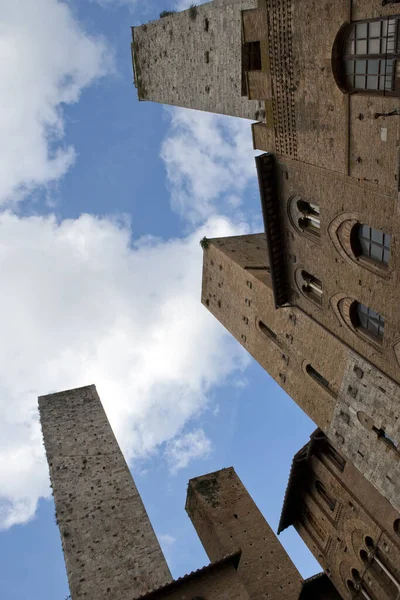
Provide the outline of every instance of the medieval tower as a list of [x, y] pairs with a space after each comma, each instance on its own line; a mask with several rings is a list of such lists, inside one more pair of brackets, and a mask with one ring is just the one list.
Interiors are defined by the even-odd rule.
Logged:
[[39, 409], [53, 492], [72, 600], [134, 600], [189, 599], [236, 600], [341, 600], [326, 574], [304, 581], [289, 557], [232, 468], [223, 470], [190, 480], [188, 489], [186, 509], [212, 563], [174, 582], [142, 502], [106, 416], [94, 385], [55, 394], [39, 397]]
[[[395, 4], [382, 5], [380, 0], [353, 2], [270, 0], [226, 2], [217, 0], [133, 29], [133, 62], [139, 98], [255, 119], [252, 129], [254, 147], [269, 153], [256, 158], [265, 228], [263, 234], [205, 241], [202, 302], [272, 376], [395, 508], [400, 509], [400, 323], [397, 303], [400, 260], [397, 247], [400, 224], [398, 207], [399, 171], [398, 97], [400, 93], [398, 62], [400, 54], [400, 16]], [[255, 101], [262, 103], [256, 111], [243, 109]]]

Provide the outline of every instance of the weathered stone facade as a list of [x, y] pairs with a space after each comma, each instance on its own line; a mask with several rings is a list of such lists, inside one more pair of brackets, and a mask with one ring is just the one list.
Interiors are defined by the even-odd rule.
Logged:
[[293, 462], [280, 523], [279, 531], [293, 525], [332, 581], [344, 600], [367, 598], [374, 600], [396, 600], [400, 591], [400, 539], [399, 534], [400, 514], [390, 504], [328, 440], [318, 429], [311, 437], [310, 442], [295, 455]]
[[[273, 284], [269, 265], [266, 235], [260, 234], [210, 240], [204, 253], [202, 302], [283, 388], [323, 431], [327, 433], [357, 467], [395, 507], [400, 507], [399, 450], [396, 446], [400, 437], [400, 393], [397, 358], [391, 343], [379, 350], [365, 338], [339, 322], [330, 297], [358, 285], [352, 266], [343, 260], [328, 234], [328, 228], [321, 227], [320, 245], [308, 239], [294, 229], [287, 212], [280, 238], [285, 240], [285, 252], [286, 276], [289, 282], [288, 291], [291, 302], [275, 310]], [[313, 270], [322, 278], [325, 297], [321, 307], [300, 293], [295, 283], [295, 274], [300, 265], [310, 270], [313, 260], [320, 270]], [[392, 292], [392, 303], [386, 313], [394, 316], [392, 324], [387, 318], [388, 337], [396, 338], [398, 316], [394, 299], [396, 294], [394, 283], [390, 279], [385, 283]], [[338, 189], [336, 177], [332, 178], [332, 196], [328, 178], [323, 181], [325, 192], [325, 202], [329, 203]], [[369, 306], [368, 292], [378, 303], [379, 293], [376, 286], [362, 288], [362, 299]], [[362, 410], [373, 420], [376, 431], [364, 427], [356, 416]], [[358, 379], [354, 366], [359, 365], [365, 375], [364, 379]], [[347, 200], [341, 187], [339, 212]], [[282, 177], [291, 179], [291, 171], [286, 163]], [[349, 193], [356, 197], [357, 190], [354, 185], [349, 187]], [[365, 269], [364, 279], [369, 277], [369, 270]], [[363, 190], [364, 203], [368, 197]], [[354, 270], [364, 268], [355, 264]], [[341, 260], [342, 272], [337, 266]], [[325, 280], [325, 271], [331, 277]]]
[[189, 481], [186, 508], [212, 563], [177, 580], [173, 580], [141, 500], [93, 385], [60, 393], [40, 397], [39, 404], [42, 427], [72, 600], [83, 598], [87, 600], [160, 600], [165, 597], [174, 600], [260, 600], [267, 597], [273, 600], [340, 600], [329, 579], [323, 574], [303, 582], [297, 570], [232, 468], [223, 470]]
[[132, 29], [132, 52], [135, 80], [140, 100], [149, 100], [162, 103], [251, 119], [262, 119], [265, 114], [264, 103], [242, 94], [242, 12], [257, 7], [257, 0], [236, 0], [228, 2], [211, 2], [180, 12]]
[[233, 469], [230, 468], [190, 480], [187, 497], [186, 509], [210, 559], [214, 561], [240, 547], [242, 554], [237, 572], [252, 599], [259, 600], [266, 597], [272, 600], [291, 600], [298, 597], [302, 584], [302, 578]]
[[89, 600], [130, 600], [172, 580], [170, 572], [140, 497], [102, 406], [94, 385], [39, 398], [40, 417], [56, 507], [56, 518], [59, 526], [72, 600], [84, 599]]

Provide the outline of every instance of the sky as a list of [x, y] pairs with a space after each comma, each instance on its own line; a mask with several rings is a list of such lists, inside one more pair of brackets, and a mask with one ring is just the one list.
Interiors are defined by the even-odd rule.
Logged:
[[[188, 479], [232, 464], [271, 526], [276, 531], [293, 455], [307, 440], [315, 425], [200, 303], [202, 252], [199, 239], [262, 231], [262, 222], [249, 121], [137, 101], [132, 75], [130, 26], [156, 19], [162, 10], [187, 6], [183, 0], [0, 0], [0, 61], [2, 76], [0, 83], [0, 270], [2, 277], [0, 312], [0, 600], [64, 600], [69, 593], [49, 482], [37, 408], [37, 396], [94, 383], [134, 477], [174, 577], [178, 577], [209, 562], [184, 508]], [[305, 578], [319, 571], [319, 567], [295, 532], [289, 529], [279, 537]]]

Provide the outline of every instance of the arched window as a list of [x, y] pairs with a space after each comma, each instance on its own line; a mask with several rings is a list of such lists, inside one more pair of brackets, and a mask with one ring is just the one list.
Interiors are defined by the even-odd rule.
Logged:
[[302, 269], [301, 273], [302, 281], [303, 281], [302, 288], [303, 293], [310, 299], [320, 305], [322, 304], [322, 282], [317, 278], [306, 271]]
[[378, 264], [387, 266], [390, 258], [390, 245], [391, 237], [390, 235], [364, 224], [359, 224], [352, 228], [351, 239], [351, 244], [355, 256], [369, 259]]
[[324, 448], [324, 453], [327, 457], [335, 466], [340, 472], [343, 472], [345, 467], [346, 463], [345, 459], [340, 455], [330, 443], [326, 443], [325, 447]]
[[393, 16], [388, 18], [374, 19], [356, 22], [342, 27], [337, 36], [333, 47], [332, 58], [333, 71], [337, 82], [342, 91], [351, 92], [359, 91], [369, 93], [400, 96], [400, 90], [397, 83], [396, 68], [396, 60], [400, 57], [399, 48], [399, 16]]
[[353, 302], [350, 308], [350, 318], [354, 327], [361, 332], [366, 334], [375, 341], [382, 342], [384, 334], [384, 329], [385, 321], [384, 317], [372, 309], [358, 302]]
[[307, 511], [306, 514], [306, 519], [313, 529], [321, 539], [322, 540], [324, 540], [326, 536], [325, 531], [323, 527], [320, 523], [314, 516], [311, 512]]
[[278, 338], [276, 333], [265, 324], [262, 320], [258, 320], [258, 326], [261, 333], [266, 337], [278, 344]]
[[315, 235], [320, 235], [320, 211], [319, 206], [303, 200], [302, 198], [297, 201], [297, 209], [301, 215], [298, 222], [300, 229], [309, 231]]
[[334, 511], [336, 504], [336, 500], [330, 496], [326, 489], [324, 485], [321, 481], [317, 480], [315, 483], [315, 487], [318, 494], [331, 511]]

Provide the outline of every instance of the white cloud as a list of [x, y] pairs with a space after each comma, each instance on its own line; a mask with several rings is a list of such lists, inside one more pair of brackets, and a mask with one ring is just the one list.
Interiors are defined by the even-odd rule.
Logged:
[[166, 547], [174, 545], [176, 542], [176, 538], [169, 534], [162, 534], [159, 536], [159, 540], [161, 544], [161, 545]]
[[0, 149], [0, 204], [16, 201], [38, 186], [44, 186], [62, 177], [73, 163], [75, 158], [74, 148], [64, 144], [64, 130], [63, 105], [77, 102], [83, 89], [108, 72], [112, 65], [111, 53], [103, 39], [91, 37], [82, 30], [74, 18], [67, 4], [56, 0], [0, 0], [1, 25], [0, 48], [0, 97], [1, 101], [0, 126], [2, 141]]
[[236, 213], [241, 202], [240, 198], [251, 181], [256, 182], [256, 175], [251, 133], [251, 129], [248, 121], [235, 118], [197, 111], [181, 109], [167, 109], [171, 116], [171, 127], [169, 133], [162, 146], [162, 157], [165, 163], [170, 184], [172, 205], [175, 210], [193, 223], [198, 223], [215, 214], [222, 212], [231, 213], [234, 207]]
[[179, 470], [186, 467], [192, 459], [206, 458], [210, 454], [212, 447], [211, 441], [207, 437], [205, 433], [202, 429], [196, 429], [178, 437], [168, 442], [166, 452], [167, 458], [172, 472], [175, 473]]
[[37, 395], [95, 383], [128, 461], [154, 452], [166, 441], [173, 440], [167, 447], [167, 456], [172, 469], [182, 468], [190, 459], [204, 455], [209, 449], [209, 443], [200, 429], [180, 436], [183, 426], [207, 406], [207, 394], [211, 387], [220, 384], [234, 371], [244, 368], [249, 358], [200, 303], [201, 268], [202, 254], [198, 241], [205, 235], [231, 235], [245, 230], [231, 225], [227, 219], [215, 218], [186, 238], [164, 241], [147, 237], [130, 246], [130, 230], [127, 223], [86, 216], [57, 223], [53, 217], [21, 218], [5, 212], [0, 217], [0, 268], [2, 275], [2, 293], [0, 297], [0, 329], [3, 335], [0, 350], [0, 486], [2, 497], [0, 522], [3, 527], [27, 520], [33, 515], [38, 498], [48, 495], [47, 471], [37, 413]]

